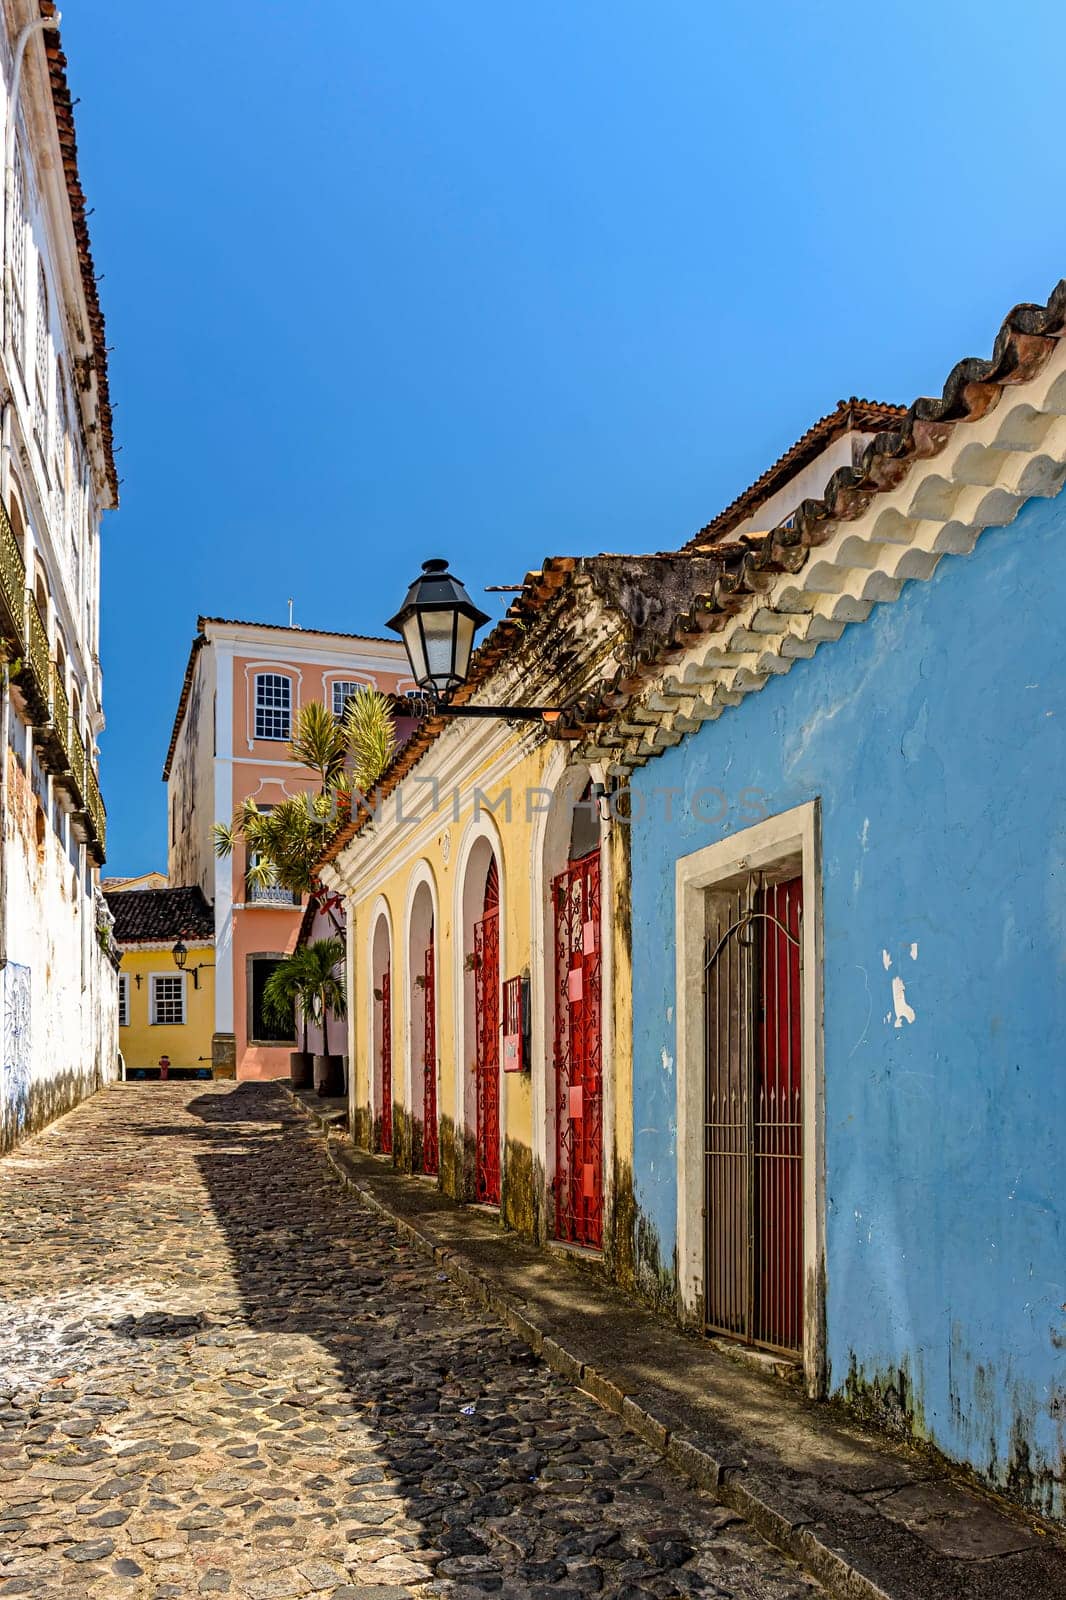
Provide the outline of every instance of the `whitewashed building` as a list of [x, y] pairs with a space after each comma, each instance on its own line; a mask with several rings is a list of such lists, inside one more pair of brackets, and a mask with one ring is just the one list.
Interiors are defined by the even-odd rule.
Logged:
[[97, 740], [104, 723], [98, 650], [100, 514], [117, 503], [104, 333], [78, 172], [70, 95], [52, 0], [5, 0], [0, 41], [0, 108], [4, 145], [2, 336], [0, 349], [0, 744], [0, 997], [4, 1032], [0, 1057], [0, 1150], [56, 1117], [117, 1072], [117, 987], [109, 918], [97, 881], [106, 851], [106, 821], [97, 772]]

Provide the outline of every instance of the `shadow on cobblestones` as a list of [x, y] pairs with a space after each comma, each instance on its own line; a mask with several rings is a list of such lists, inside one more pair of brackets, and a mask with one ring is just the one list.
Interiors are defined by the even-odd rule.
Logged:
[[566, 1600], [591, 1594], [630, 1600], [698, 1595], [794, 1600], [816, 1587], [709, 1497], [676, 1479], [645, 1446], [552, 1373], [330, 1174], [315, 1136], [281, 1089], [266, 1083], [211, 1088], [154, 1084], [109, 1090], [0, 1168], [0, 1246], [20, 1270], [16, 1289], [3, 1288], [0, 1334], [0, 1595], [85, 1595], [156, 1600], [220, 1593], [260, 1600], [316, 1595], [353, 1600], [436, 1594]]

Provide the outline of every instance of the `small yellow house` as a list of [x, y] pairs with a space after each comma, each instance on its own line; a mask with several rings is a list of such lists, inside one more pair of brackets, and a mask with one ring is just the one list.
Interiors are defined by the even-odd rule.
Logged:
[[200, 887], [156, 889], [128, 889], [106, 893], [106, 900], [115, 920], [113, 939], [123, 955], [119, 975], [119, 1047], [128, 1076], [150, 1069], [155, 1074], [165, 1056], [172, 1074], [211, 1073], [214, 1020], [214, 914]]

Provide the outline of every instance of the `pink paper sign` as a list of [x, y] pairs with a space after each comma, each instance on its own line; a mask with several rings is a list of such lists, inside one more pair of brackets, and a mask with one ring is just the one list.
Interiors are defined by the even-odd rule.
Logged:
[[579, 967], [570, 970], [568, 977], [568, 999], [572, 1004], [581, 1000], [583, 993], [583, 970]]

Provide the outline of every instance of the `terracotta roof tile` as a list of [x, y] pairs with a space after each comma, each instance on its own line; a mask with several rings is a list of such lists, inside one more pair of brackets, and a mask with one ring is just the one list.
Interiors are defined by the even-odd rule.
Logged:
[[105, 899], [115, 919], [114, 938], [121, 945], [168, 942], [179, 939], [214, 940], [214, 911], [198, 886], [166, 889], [115, 891], [105, 893]]
[[755, 512], [760, 504], [779, 491], [792, 478], [844, 433], [852, 430], [864, 433], [877, 432], [898, 422], [907, 414], [904, 406], [878, 402], [853, 397], [839, 402], [835, 410], [818, 420], [741, 494], [695, 535], [684, 548], [697, 548], [720, 540]]

